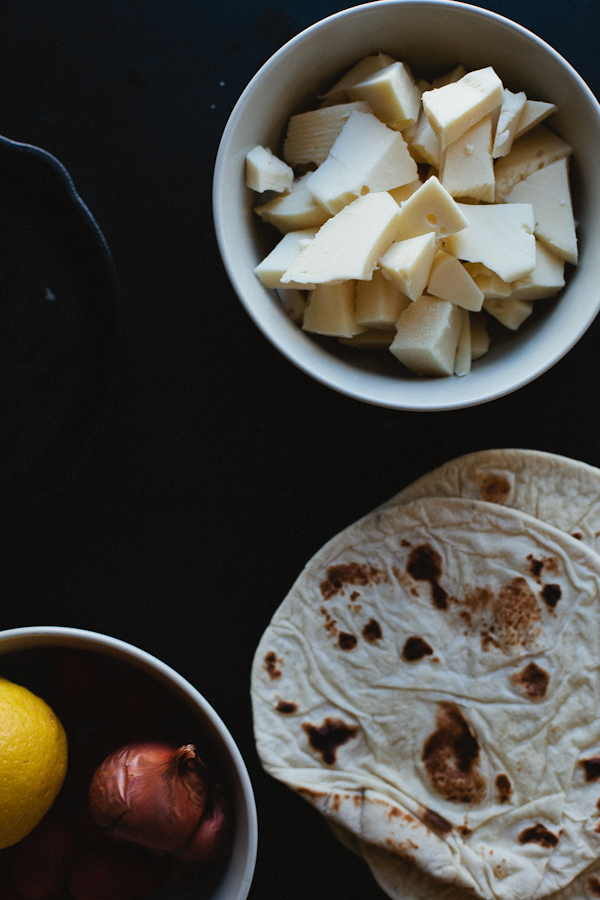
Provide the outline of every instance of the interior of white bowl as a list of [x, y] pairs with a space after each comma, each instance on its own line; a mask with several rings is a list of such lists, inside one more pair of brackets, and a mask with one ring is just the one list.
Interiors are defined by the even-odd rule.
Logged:
[[[38, 626], [0, 631], [0, 657], [34, 648], [63, 647], [90, 651], [114, 657], [147, 673], [171, 690], [190, 708], [219, 757], [223, 760], [230, 794], [234, 798], [235, 820], [233, 844], [227, 866], [215, 891], [210, 894], [210, 900], [245, 900], [249, 891], [254, 871], [257, 849], [257, 824], [256, 807], [251, 783], [242, 757], [231, 735], [223, 722], [203, 696], [179, 674], [164, 663], [142, 650], [112, 637], [88, 631], [58, 626]], [[200, 888], [196, 891], [193, 885], [183, 884], [169, 884], [159, 896], [165, 900], [195, 900], [206, 895]]]
[[[489, 11], [449, 0], [382, 0], [339, 12], [304, 31], [279, 50], [253, 78], [233, 110], [222, 139], [215, 169], [214, 188], [215, 227], [224, 263], [237, 294], [255, 323], [279, 350], [304, 371], [334, 389], [367, 402], [403, 409], [451, 409], [477, 404], [511, 392], [542, 374], [573, 346], [592, 322], [600, 307], [600, 262], [592, 249], [600, 237], [600, 171], [597, 165], [597, 149], [600, 144], [600, 107], [591, 91], [568, 63], [546, 43], [522, 27]], [[252, 211], [258, 197], [244, 185], [244, 162], [247, 151], [259, 143], [278, 153], [289, 115], [314, 105], [316, 95], [329, 88], [342, 73], [363, 56], [381, 50], [410, 64], [417, 77], [434, 77], [462, 62], [469, 70], [492, 65], [510, 90], [524, 90], [529, 98], [554, 102], [559, 108], [550, 123], [572, 146], [571, 180], [580, 251], [580, 264], [569, 273], [566, 287], [558, 300], [537, 301], [534, 314], [518, 332], [495, 344], [466, 377], [419, 379], [411, 375], [389, 354], [362, 353], [342, 347], [333, 339], [320, 339], [307, 335], [287, 317], [274, 293], [263, 287], [252, 271], [279, 237], [271, 226], [264, 225]]]

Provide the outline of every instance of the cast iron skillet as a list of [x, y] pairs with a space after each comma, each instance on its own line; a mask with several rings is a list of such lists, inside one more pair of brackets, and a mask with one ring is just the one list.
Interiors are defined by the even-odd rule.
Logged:
[[97, 223], [77, 193], [69, 174], [58, 160], [41, 149], [0, 137], [0, 531], [13, 526], [72, 480], [90, 452], [108, 416], [115, 389], [122, 336], [122, 325], [117, 280], [112, 257]]

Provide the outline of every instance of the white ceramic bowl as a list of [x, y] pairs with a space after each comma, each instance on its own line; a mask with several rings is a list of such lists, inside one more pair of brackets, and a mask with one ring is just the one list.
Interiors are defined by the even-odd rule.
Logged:
[[[600, 107], [591, 91], [570, 65], [546, 43], [522, 27], [492, 12], [451, 0], [382, 0], [341, 11], [304, 30], [273, 55], [253, 78], [235, 106], [222, 137], [214, 174], [214, 219], [219, 246], [230, 280], [250, 316], [270, 341], [292, 362], [325, 385], [358, 399], [388, 407], [417, 410], [453, 409], [478, 404], [504, 395], [535, 379], [559, 360], [576, 343], [592, 322], [600, 307], [600, 255], [594, 250], [600, 240], [600, 170], [597, 159], [600, 142]], [[306, 334], [285, 315], [274, 293], [264, 288], [252, 271], [278, 239], [278, 232], [259, 221], [252, 209], [258, 198], [244, 184], [244, 161], [247, 151], [259, 143], [278, 153], [289, 115], [312, 106], [316, 95], [328, 89], [356, 60], [380, 50], [410, 64], [418, 77], [434, 77], [462, 62], [469, 70], [492, 65], [508, 88], [525, 91], [529, 98], [554, 102], [560, 109], [549, 122], [572, 145], [571, 182], [578, 229], [580, 261], [558, 301], [539, 301], [534, 314], [517, 333], [493, 346], [466, 377], [422, 379], [407, 374], [391, 354], [368, 354], [342, 347], [335, 339], [317, 339]]]
[[[69, 648], [94, 652], [116, 659], [148, 674], [168, 689], [192, 711], [217, 758], [222, 761], [229, 794], [234, 798], [235, 816], [233, 843], [230, 856], [221, 881], [215, 891], [207, 897], [205, 891], [198, 891], [205, 900], [245, 900], [249, 891], [254, 871], [257, 849], [257, 822], [256, 807], [251, 783], [242, 757], [228, 729], [212, 707], [196, 689], [173, 669], [144, 651], [117, 639], [89, 631], [57, 626], [38, 626], [0, 631], [0, 657], [43, 648]], [[173, 900], [180, 900], [177, 887], [165, 887], [160, 896]], [[187, 891], [184, 898], [192, 898]]]

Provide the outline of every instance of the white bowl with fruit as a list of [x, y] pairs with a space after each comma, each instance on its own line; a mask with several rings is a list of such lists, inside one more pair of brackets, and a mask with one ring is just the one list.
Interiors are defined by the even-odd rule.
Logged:
[[586, 331], [600, 309], [600, 265], [592, 249], [600, 237], [600, 177], [595, 152], [600, 143], [600, 106], [585, 82], [559, 54], [531, 32], [493, 12], [450, 0], [380, 0], [339, 12], [305, 30], [278, 51], [253, 78], [233, 110], [220, 145], [214, 176], [214, 222], [223, 261], [237, 294], [257, 326], [288, 359], [322, 383], [354, 398], [392, 408], [430, 410], [466, 407], [501, 397], [537, 378], [566, 354]]
[[[109, 636], [72, 628], [51, 626], [17, 628], [0, 632], [0, 753], [2, 824], [0, 831], [0, 896], [64, 900], [112, 900], [116, 894], [124, 900], [196, 898], [203, 900], [245, 900], [250, 889], [257, 852], [257, 823], [254, 796], [245, 764], [226, 726], [201, 694], [174, 670], [142, 650]], [[22, 771], [33, 772], [36, 778], [22, 778]]]

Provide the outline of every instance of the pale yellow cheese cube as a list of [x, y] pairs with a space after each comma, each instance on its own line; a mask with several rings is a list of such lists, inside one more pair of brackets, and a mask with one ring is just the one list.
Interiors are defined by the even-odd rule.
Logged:
[[362, 332], [349, 338], [337, 338], [341, 344], [363, 350], [388, 350], [394, 338], [394, 332], [370, 328]]
[[492, 150], [492, 126], [491, 115], [487, 115], [469, 129], [459, 138], [447, 147], [442, 156], [440, 171], [440, 182], [452, 197], [469, 198], [479, 201], [493, 202], [495, 183]]
[[331, 336], [344, 337], [350, 337], [364, 330], [363, 326], [357, 325], [355, 317], [355, 281], [346, 281], [338, 284], [319, 284], [310, 292], [303, 320], [303, 330], [313, 333]]
[[420, 188], [423, 182], [419, 179], [416, 180], [404, 185], [394, 188], [389, 191], [390, 194], [399, 206], [407, 200], [414, 193]]
[[467, 310], [477, 312], [481, 310], [484, 298], [483, 294], [473, 279], [457, 258], [442, 250], [438, 250], [435, 254], [427, 287], [429, 293], [453, 303]]
[[405, 294], [415, 302], [422, 294], [427, 284], [436, 250], [435, 235], [430, 233], [394, 243], [389, 248], [380, 258], [379, 263], [383, 275], [394, 283]]
[[419, 162], [427, 163], [439, 169], [441, 162], [441, 144], [438, 137], [433, 130], [425, 113], [424, 109], [421, 109], [417, 122], [404, 130], [403, 135], [414, 158]]
[[527, 99], [520, 117], [514, 139], [518, 138], [532, 129], [558, 109], [554, 104], [540, 101], [534, 101]]
[[307, 180], [307, 187], [317, 202], [334, 215], [346, 205], [367, 192], [385, 191], [413, 181], [418, 177], [417, 167], [401, 134], [390, 129], [370, 113], [353, 112], [335, 142], [327, 159]]
[[366, 101], [379, 119], [395, 130], [401, 130], [417, 120], [420, 108], [421, 97], [408, 66], [400, 62], [395, 62], [350, 88], [348, 92], [351, 99]]
[[461, 377], [469, 373], [471, 369], [471, 363], [472, 359], [471, 350], [471, 340], [470, 317], [466, 309], [461, 309], [462, 319], [454, 363], [454, 374]]
[[289, 193], [280, 195], [260, 206], [255, 207], [255, 211], [263, 221], [271, 223], [282, 233], [310, 228], [318, 228], [332, 215], [319, 204], [305, 186], [309, 173], [295, 180]]
[[504, 281], [494, 272], [481, 263], [476, 263], [464, 262], [464, 267], [483, 294], [485, 299], [497, 298], [510, 296], [512, 292], [513, 288], [512, 284]]
[[356, 319], [358, 323], [372, 329], [395, 331], [395, 324], [402, 310], [412, 302], [394, 283], [384, 276], [380, 270], [375, 270], [371, 281], [357, 281], [356, 286]]
[[493, 158], [504, 157], [509, 153], [518, 128], [521, 116], [527, 99], [524, 92], [514, 93], [505, 88], [504, 95], [496, 128], [493, 149]]
[[303, 283], [327, 283], [352, 279], [370, 280], [377, 261], [393, 241], [399, 209], [392, 197], [385, 191], [362, 196], [344, 208], [321, 227], [315, 237], [298, 255], [281, 278], [282, 286], [292, 282]]
[[434, 89], [442, 87], [450, 83], [458, 81], [467, 74], [465, 67], [461, 63], [458, 66], [441, 76], [434, 78], [431, 84], [431, 89]]
[[516, 297], [510, 296], [511, 297], [484, 300], [484, 309], [492, 315], [506, 327], [511, 330], [516, 331], [526, 319], [530, 316], [533, 309], [533, 302]]
[[397, 334], [389, 350], [410, 370], [420, 375], [443, 376], [453, 374], [456, 351], [462, 323], [462, 310], [448, 301], [433, 297], [422, 296], [401, 313], [397, 325]]
[[484, 313], [475, 314], [469, 313], [470, 321], [471, 353], [471, 360], [474, 361], [480, 358], [488, 352], [490, 344], [490, 337], [488, 332]]
[[315, 284], [305, 283], [295, 283], [291, 280], [285, 284], [281, 283], [281, 278], [306, 244], [312, 241], [316, 234], [316, 229], [305, 229], [295, 232], [291, 232], [285, 235], [267, 256], [254, 270], [256, 274], [265, 287], [273, 289], [288, 288], [311, 289]]
[[495, 167], [496, 190], [495, 195], [497, 202], [502, 200], [512, 189], [517, 183], [543, 167], [571, 154], [573, 149], [567, 142], [543, 125], [539, 125], [514, 142], [508, 155], [497, 160]]
[[564, 270], [565, 262], [553, 253], [540, 241], [536, 241], [536, 264], [533, 272], [519, 280], [513, 282], [511, 296], [521, 299], [533, 300], [544, 299], [555, 296], [565, 285]]
[[568, 172], [568, 158], [564, 157], [553, 163], [550, 163], [518, 183], [504, 198], [507, 203], [528, 203], [532, 204], [535, 223], [534, 228], [535, 235], [546, 244], [552, 252], [566, 261], [576, 265], [578, 257], [577, 242], [570, 191]]
[[307, 304], [307, 291], [296, 289], [280, 289], [276, 292], [285, 311], [291, 320], [297, 323], [301, 323], [303, 319], [304, 314]]
[[443, 150], [482, 118], [503, 102], [503, 85], [493, 68], [487, 67], [466, 74], [460, 79], [423, 94], [422, 99], [423, 105], [432, 128], [440, 140]]
[[246, 183], [248, 187], [258, 192], [270, 190], [277, 192], [289, 191], [292, 186], [294, 175], [292, 168], [274, 155], [270, 149], [257, 145], [246, 154]]
[[431, 232], [438, 238], [443, 238], [467, 227], [469, 223], [468, 216], [460, 208], [436, 176], [431, 176], [425, 182], [401, 207], [397, 225], [396, 241], [403, 240]]
[[319, 97], [329, 103], [342, 103], [349, 100], [348, 89], [367, 78], [372, 74], [390, 65], [396, 61], [394, 58], [387, 54], [380, 53], [364, 57], [356, 64], [340, 79], [335, 84], [326, 94]]
[[289, 120], [283, 146], [283, 158], [291, 167], [313, 163], [319, 165], [325, 161], [334, 143], [352, 112], [370, 112], [370, 106], [365, 102], [351, 102], [313, 110], [292, 116]]
[[490, 269], [498, 274], [503, 281], [511, 282], [532, 272], [535, 266], [535, 239], [533, 235], [534, 218], [531, 204], [502, 204], [466, 205], [458, 204], [469, 218], [470, 223], [468, 227], [446, 239], [444, 243], [444, 249], [461, 260], [469, 262], [481, 262]]

